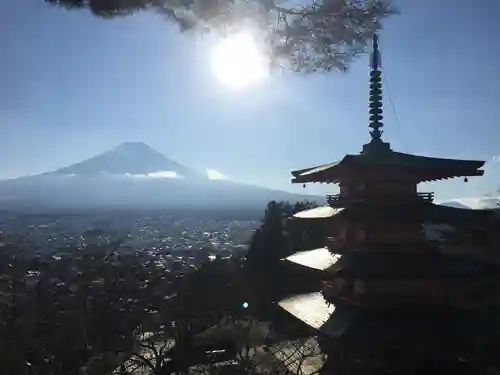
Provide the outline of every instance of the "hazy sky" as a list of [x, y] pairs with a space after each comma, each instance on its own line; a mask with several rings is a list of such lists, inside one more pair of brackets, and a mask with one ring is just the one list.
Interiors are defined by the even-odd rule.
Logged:
[[[283, 189], [299, 189], [289, 184], [289, 170], [329, 162], [349, 153], [357, 153], [367, 140], [368, 58], [360, 59], [347, 74], [336, 73], [306, 77], [280, 73], [267, 81], [237, 93], [215, 79], [208, 63], [212, 43], [204, 38], [178, 34], [176, 28], [153, 15], [145, 14], [110, 21], [94, 18], [87, 12], [66, 12], [46, 7], [43, 0], [1, 0], [0, 5], [0, 72], [0, 178], [11, 177], [42, 172], [71, 164], [111, 148], [124, 141], [143, 141], [178, 162], [199, 169], [215, 169], [237, 180]], [[494, 163], [494, 157], [500, 153], [500, 21], [500, 0], [399, 0], [401, 14], [387, 22], [381, 40], [384, 73], [388, 84], [385, 97], [385, 137], [398, 150], [426, 155], [489, 160], [485, 177], [471, 179], [467, 185], [460, 181], [442, 182], [432, 188], [443, 198], [483, 194], [500, 188], [500, 162]], [[324, 187], [311, 187], [300, 192], [325, 191]], [[397, 120], [388, 98], [388, 90], [394, 104]]]

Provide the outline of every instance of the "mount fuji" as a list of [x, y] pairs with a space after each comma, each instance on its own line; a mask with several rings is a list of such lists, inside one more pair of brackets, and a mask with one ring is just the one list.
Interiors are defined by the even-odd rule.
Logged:
[[121, 174], [134, 176], [137, 175], [152, 176], [156, 175], [160, 176], [163, 172], [166, 177], [170, 173], [172, 177], [176, 175], [180, 177], [194, 177], [195, 173], [188, 168], [176, 162], [169, 159], [165, 156], [142, 142], [124, 142], [115, 148], [86, 160], [57, 170], [50, 173], [54, 174], [67, 175], [90, 176], [103, 173], [119, 175]]
[[320, 196], [301, 195], [223, 180], [210, 180], [206, 174], [197, 172], [170, 159], [142, 142], [125, 142], [110, 150], [78, 163], [39, 175], [23, 177], [0, 182], [0, 208], [63, 208], [67, 209], [90, 208], [111, 208], [115, 207], [138, 208], [261, 208], [271, 200], [295, 202], [306, 199], [311, 200], [324, 200]]

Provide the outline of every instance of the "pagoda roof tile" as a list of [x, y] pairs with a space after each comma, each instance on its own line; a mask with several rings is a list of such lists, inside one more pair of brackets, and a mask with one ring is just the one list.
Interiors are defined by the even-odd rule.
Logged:
[[308, 175], [324, 171], [334, 167], [341, 164], [344, 161], [345, 157], [344, 159], [337, 161], [317, 166], [300, 170], [291, 172], [294, 177], [295, 175], [295, 177]]
[[292, 218], [301, 219], [322, 219], [329, 218], [333, 217], [342, 212], [345, 208], [334, 208], [330, 206], [326, 205], [298, 212], [292, 216]]
[[302, 321], [311, 327], [326, 335], [333, 337], [339, 337], [348, 329], [350, 325], [358, 316], [359, 308], [355, 305], [351, 304], [346, 301], [340, 301], [334, 304], [328, 303], [321, 292], [315, 292], [313, 293], [298, 295], [282, 300], [277, 304], [289, 313]]
[[411, 220], [419, 220], [431, 224], [447, 224], [460, 226], [467, 225], [472, 222], [482, 222], [497, 214], [500, 210], [484, 209], [477, 209], [461, 208], [436, 204], [430, 202], [426, 202], [410, 207], [406, 205], [402, 205], [384, 206], [383, 209], [378, 209], [376, 205], [367, 202], [363, 204], [357, 204], [344, 208], [335, 208], [327, 205], [299, 212], [293, 215], [291, 219], [309, 220], [326, 219], [331, 219], [337, 217], [341, 214], [355, 217], [376, 218], [382, 217], [409, 218], [408, 213], [410, 209], [411, 213]]
[[[355, 251], [345, 255], [333, 254], [326, 248], [320, 248], [296, 253], [286, 258], [286, 260], [306, 267], [322, 271], [346, 273], [350, 275], [368, 276], [378, 278], [390, 277], [395, 275], [403, 277], [418, 277], [423, 272], [439, 275], [443, 272], [450, 277], [462, 277], [469, 273], [480, 272], [489, 268], [485, 263], [482, 267], [480, 262], [461, 256], [446, 254], [436, 251], [414, 251], [407, 253], [402, 253], [398, 251]], [[495, 271], [498, 266], [494, 266]]]
[[298, 252], [291, 255], [286, 258], [286, 260], [291, 262], [311, 268], [323, 271], [328, 269], [341, 259], [341, 254], [332, 254], [327, 247], [326, 247], [316, 249]]
[[292, 183], [319, 182], [339, 182], [345, 172], [350, 169], [363, 168], [387, 168], [404, 169], [408, 170], [412, 173], [422, 173], [420, 181], [427, 181], [435, 179], [450, 178], [464, 176], [479, 176], [483, 174], [483, 170], [479, 170], [485, 163], [485, 161], [452, 159], [423, 156], [397, 152], [391, 150], [382, 152], [367, 152], [354, 155], [347, 155], [341, 160], [304, 169], [292, 171]]

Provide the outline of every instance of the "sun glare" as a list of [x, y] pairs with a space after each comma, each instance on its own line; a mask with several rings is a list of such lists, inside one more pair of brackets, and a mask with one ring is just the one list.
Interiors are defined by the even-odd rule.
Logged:
[[212, 69], [218, 81], [233, 89], [242, 89], [258, 82], [265, 78], [268, 74], [268, 66], [265, 57], [259, 47], [250, 33], [246, 32], [239, 32], [239, 33], [229, 36], [221, 40], [215, 47], [212, 53], [212, 62], [211, 60]]

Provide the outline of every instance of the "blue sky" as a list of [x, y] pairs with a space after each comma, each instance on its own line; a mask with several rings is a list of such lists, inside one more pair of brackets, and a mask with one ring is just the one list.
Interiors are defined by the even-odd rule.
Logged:
[[[238, 92], [222, 85], [213, 77], [208, 61], [213, 41], [204, 38], [178, 34], [176, 28], [153, 15], [143, 14], [110, 21], [94, 18], [87, 12], [65, 12], [46, 7], [42, 0], [0, 1], [0, 44], [2, 48], [0, 90], [0, 178], [43, 172], [77, 162], [113, 147], [124, 141], [143, 141], [178, 162], [199, 169], [216, 169], [236, 180], [277, 188], [311, 193], [328, 191], [324, 186], [311, 186], [305, 190], [289, 183], [289, 170], [328, 162], [340, 158], [347, 153], [357, 153], [368, 139], [367, 124], [367, 58], [360, 59], [347, 74], [335, 73], [305, 77], [288, 73], [275, 75], [267, 81]], [[485, 177], [472, 179], [466, 184], [461, 181], [441, 182], [425, 188], [435, 190], [441, 199], [484, 194], [500, 188], [500, 163], [493, 160], [500, 152], [500, 43], [499, 2], [495, 0], [399, 0], [401, 14], [388, 21], [381, 36], [383, 66], [398, 121], [391, 107], [386, 88], [385, 103], [385, 137], [396, 150], [440, 157], [488, 159]]]

